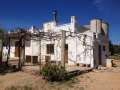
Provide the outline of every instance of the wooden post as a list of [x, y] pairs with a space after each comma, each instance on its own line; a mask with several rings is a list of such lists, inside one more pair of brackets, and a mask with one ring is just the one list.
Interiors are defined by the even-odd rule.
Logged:
[[32, 50], [30, 51], [32, 51], [31, 56], [31, 63], [33, 66], [33, 40], [31, 40], [31, 46]]
[[61, 43], [61, 63], [64, 68], [65, 68], [65, 55], [64, 57], [65, 53], [65, 42], [66, 32], [62, 30], [62, 34]]
[[21, 61], [22, 59], [21, 64], [24, 65], [25, 63], [25, 34], [23, 34], [21, 38], [21, 46], [20, 50], [22, 51], [20, 51], [21, 57]]
[[2, 64], [2, 40], [1, 38], [0, 43], [1, 43], [0, 50], [0, 64]]
[[3, 54], [2, 56], [3, 52], [3, 48], [4, 38], [4, 34], [3, 34], [1, 42], [1, 46], [0, 59], [0, 64], [2, 64]]
[[8, 61], [10, 57], [10, 35], [9, 33], [8, 42], [8, 52], [7, 59], [7, 63], [8, 65]]
[[41, 34], [39, 34], [39, 45], [40, 43], [39, 49], [40, 53], [39, 54], [39, 62], [40, 74], [42, 69], [41, 67], [42, 63], [41, 65]]
[[[18, 47], [19, 52], [18, 50], [19, 54], [19, 62], [18, 65], [20, 71], [21, 69], [21, 60], [20, 49], [20, 45]], [[20, 40], [19, 43], [20, 44]]]
[[24, 36], [23, 43], [23, 66], [25, 63], [25, 38]]

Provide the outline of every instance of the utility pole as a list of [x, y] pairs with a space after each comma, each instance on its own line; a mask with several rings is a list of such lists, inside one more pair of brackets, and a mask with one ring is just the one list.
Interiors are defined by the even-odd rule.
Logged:
[[61, 43], [61, 63], [65, 70], [65, 55], [64, 57], [65, 53], [65, 42], [66, 32], [62, 30], [62, 34]]

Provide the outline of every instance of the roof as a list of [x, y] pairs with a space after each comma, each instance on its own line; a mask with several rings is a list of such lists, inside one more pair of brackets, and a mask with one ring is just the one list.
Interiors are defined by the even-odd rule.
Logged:
[[91, 30], [89, 28], [81, 25], [77, 25], [78, 32], [82, 33], [86, 31]]

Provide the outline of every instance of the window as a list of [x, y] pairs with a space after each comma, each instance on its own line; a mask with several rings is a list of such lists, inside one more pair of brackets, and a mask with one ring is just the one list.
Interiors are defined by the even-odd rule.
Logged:
[[28, 56], [26, 56], [26, 61], [27, 63], [31, 63], [31, 56], [26, 55]]
[[38, 62], [38, 56], [33, 56], [33, 64], [37, 64]]
[[47, 54], [54, 54], [54, 44], [47, 44]]

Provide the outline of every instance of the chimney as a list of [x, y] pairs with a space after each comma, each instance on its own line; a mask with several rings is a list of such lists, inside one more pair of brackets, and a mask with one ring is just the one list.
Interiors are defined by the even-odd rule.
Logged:
[[76, 16], [71, 16], [71, 23], [76, 23]]
[[107, 22], [103, 21], [102, 24], [102, 28], [106, 36], [108, 37], [109, 29], [108, 31], [109, 27], [109, 24]]
[[94, 19], [90, 21], [90, 28], [92, 32], [99, 34], [101, 33], [102, 26], [102, 22], [101, 21], [103, 20], [99, 19]]
[[76, 20], [76, 16], [71, 16], [71, 30], [72, 32], [76, 32], [77, 30], [76, 25], [77, 21]]
[[52, 13], [53, 15], [53, 22], [54, 20], [57, 24], [58, 21], [57, 18], [57, 14], [58, 14], [56, 9], [54, 9]]

